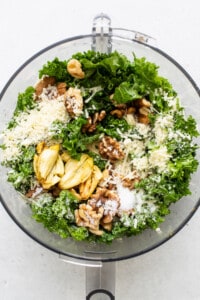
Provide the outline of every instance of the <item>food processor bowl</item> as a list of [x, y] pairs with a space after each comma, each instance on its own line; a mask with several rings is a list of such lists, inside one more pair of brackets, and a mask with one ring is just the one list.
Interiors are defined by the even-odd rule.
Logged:
[[[49, 46], [33, 56], [22, 65], [9, 80], [0, 95], [0, 130], [2, 131], [12, 116], [16, 104], [16, 100], [19, 92], [23, 92], [27, 86], [33, 86], [38, 78], [38, 70], [48, 61], [50, 61], [57, 57], [61, 60], [65, 60], [71, 57], [71, 55], [77, 52], [83, 52], [91, 49], [102, 52], [109, 52], [117, 50], [131, 59], [134, 53], [137, 57], [143, 57], [159, 66], [159, 74], [168, 79], [177, 92], [182, 104], [184, 107], [187, 115], [192, 115], [195, 119], [198, 125], [200, 124], [200, 92], [196, 84], [185, 70], [172, 58], [164, 52], [155, 46], [155, 40], [149, 36], [134, 31], [115, 28], [111, 28], [111, 21], [108, 16], [101, 14], [94, 19], [93, 24], [92, 33], [87, 35], [83, 35], [65, 39]], [[141, 234], [116, 240], [109, 244], [81, 242], [75, 241], [71, 238], [63, 239], [54, 234], [49, 232], [33, 219], [31, 210], [25, 199], [7, 182], [7, 169], [0, 165], [1, 183], [0, 199], [3, 205], [11, 217], [20, 228], [34, 240], [49, 249], [59, 254], [61, 258], [88, 266], [101, 266], [101, 273], [104, 269], [108, 272], [112, 273], [113, 283], [112, 287], [103, 288], [109, 283], [104, 282], [104, 287], [99, 287], [98, 292], [102, 291], [112, 299], [114, 299], [114, 284], [115, 264], [110, 262], [131, 258], [152, 250], [165, 242], [177, 233], [190, 219], [200, 204], [200, 187], [199, 183], [200, 173], [200, 168], [193, 174], [190, 187], [192, 194], [171, 205], [170, 208], [171, 212], [160, 226], [159, 230], [153, 230], [147, 229]], [[91, 275], [93, 271], [87, 269], [89, 279], [90, 276], [90, 282], [87, 286], [87, 299], [94, 294], [94, 287], [91, 282], [91, 278], [96, 276]], [[199, 146], [199, 137], [195, 141]], [[197, 150], [197, 160], [200, 154]], [[98, 278], [103, 277], [98, 274]]]

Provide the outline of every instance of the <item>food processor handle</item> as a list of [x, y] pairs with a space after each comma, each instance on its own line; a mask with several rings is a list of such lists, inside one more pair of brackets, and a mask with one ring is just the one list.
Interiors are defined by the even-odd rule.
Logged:
[[133, 41], [133, 40], [141, 43], [150, 45], [156, 48], [157, 44], [157, 43], [156, 39], [151, 36], [134, 30], [130, 30], [122, 28], [117, 28], [111, 27], [111, 20], [109, 16], [103, 13], [101, 13], [96, 16], [93, 20], [92, 29], [92, 40], [91, 49], [94, 51], [102, 53], [111, 53], [112, 51], [112, 37], [114, 36], [120, 39], [124, 39], [128, 40]]
[[92, 299], [91, 298], [92, 296], [96, 294], [100, 294], [98, 293], [104, 294], [109, 296], [111, 300], [115, 300], [115, 298], [110, 292], [103, 289], [98, 289], [93, 291], [88, 295], [86, 296], [86, 300]]
[[[101, 267], [96, 268], [96, 267], [92, 268], [86, 266], [86, 300], [94, 299], [108, 299], [115, 300], [115, 281], [116, 267], [116, 263], [114, 262], [105, 262], [107, 263], [102, 263]], [[98, 294], [97, 298], [93, 297], [91, 297]]]
[[[85, 267], [86, 289], [86, 300], [90, 300], [90, 299], [94, 300], [98, 299], [99, 300], [108, 300], [108, 296], [111, 300], [115, 300], [115, 291], [116, 269], [116, 262], [103, 262], [99, 260], [95, 259], [96, 253], [91, 252], [89, 257], [94, 257], [94, 260], [82, 260], [70, 257], [60, 254], [58, 257], [66, 263], [70, 263], [76, 265], [83, 266]], [[112, 254], [113, 256], [112, 252], [107, 255]]]
[[110, 53], [112, 49], [111, 40], [112, 33], [111, 24], [111, 20], [109, 16], [103, 13], [100, 13], [102, 14], [98, 14], [93, 20], [92, 31], [92, 44], [91, 46], [92, 50], [97, 52], [104, 53]]

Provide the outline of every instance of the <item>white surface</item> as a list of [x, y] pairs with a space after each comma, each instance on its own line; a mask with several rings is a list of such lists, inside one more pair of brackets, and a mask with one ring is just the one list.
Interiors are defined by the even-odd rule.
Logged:
[[[1, 0], [0, 7], [0, 91], [14, 72], [22, 63], [39, 50], [59, 40], [79, 34], [90, 33], [92, 20], [95, 15], [101, 12], [107, 13], [111, 18], [113, 27], [122, 27], [137, 30], [153, 36], [158, 40], [158, 46], [178, 61], [191, 75], [198, 85], [200, 85], [200, 39], [199, 0], [169, 0], [165, 1], [155, 0], [143, 0], [137, 1], [129, 0], [117, 1], [109, 0], [93, 1], [89, 0], [81, 1], [74, 0], [70, 2], [65, 0], [51, 1]], [[44, 248], [33, 241], [18, 228], [0, 205], [0, 300], [33, 300], [37, 299], [42, 300], [66, 299], [80, 300], [84, 299], [85, 279], [84, 268], [64, 263], [58, 259], [57, 255]], [[134, 299], [143, 300], [200, 300], [200, 279], [200, 210], [198, 210], [187, 226], [172, 239], [155, 250], [139, 257], [117, 263], [116, 294], [116, 300], [123, 299], [130, 300]]]

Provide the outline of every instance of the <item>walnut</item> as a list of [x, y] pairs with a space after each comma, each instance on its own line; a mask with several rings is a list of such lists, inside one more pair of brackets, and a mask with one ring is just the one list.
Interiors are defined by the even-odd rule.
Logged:
[[114, 106], [119, 109], [123, 109], [126, 110], [127, 106], [127, 104], [123, 103], [114, 103]]
[[125, 114], [126, 111], [123, 109], [114, 109], [116, 110], [112, 110], [110, 113], [111, 115], [117, 117], [118, 118], [122, 118]]
[[50, 86], [54, 85], [56, 81], [55, 78], [56, 77], [49, 77], [47, 76], [45, 77], [36, 84], [35, 89], [35, 93], [37, 97], [42, 93], [44, 88], [47, 88], [50, 84]]
[[149, 108], [148, 108], [144, 106], [140, 108], [139, 109], [139, 114], [141, 115], [148, 116], [148, 115], [150, 112]]
[[116, 176], [115, 172], [113, 168], [108, 168], [110, 169], [105, 169], [102, 173], [102, 178], [98, 184], [99, 187], [103, 188], [107, 188], [109, 190], [116, 190], [116, 186], [115, 177]]
[[96, 113], [95, 113], [93, 118], [93, 122], [95, 123], [100, 122], [104, 119], [106, 115], [106, 111], [104, 110], [101, 111]]
[[67, 66], [67, 70], [71, 76], [72, 76], [78, 79], [83, 79], [85, 77], [85, 73], [82, 71], [81, 64], [78, 60], [74, 59], [72, 59], [68, 62]]
[[134, 106], [141, 107], [146, 107], [150, 108], [151, 104], [151, 102], [150, 102], [144, 98], [136, 100], [132, 103], [134, 103]]
[[140, 180], [138, 177], [136, 178], [123, 178], [122, 181], [123, 186], [129, 188], [130, 190], [134, 189], [136, 182], [137, 184]]
[[103, 228], [108, 231], [111, 231], [112, 229], [112, 222], [108, 223], [104, 223], [102, 220], [100, 223]]
[[87, 123], [82, 127], [82, 132], [87, 132], [91, 133], [95, 131], [96, 129], [97, 124], [102, 121], [105, 117], [106, 115], [106, 111], [102, 110], [103, 111], [97, 112], [91, 117], [91, 116], [87, 119]]
[[101, 220], [101, 225], [107, 230], [111, 230], [113, 217], [117, 214], [119, 206], [120, 206], [120, 201], [118, 195], [113, 191], [109, 190], [105, 188], [98, 188], [95, 194], [91, 195], [91, 199], [89, 201], [88, 199], [88, 204], [95, 210], [103, 207], [103, 216]]
[[110, 98], [113, 103], [115, 107], [115, 109], [110, 112], [110, 114], [118, 118], [123, 118], [123, 117], [127, 120], [128, 124], [133, 125], [135, 124], [135, 116], [139, 123], [148, 124], [150, 121], [148, 116], [150, 112], [151, 102], [143, 98], [135, 100], [127, 104], [116, 104], [113, 98], [113, 95], [111, 95]]
[[30, 189], [26, 194], [25, 196], [28, 198], [35, 198], [43, 192], [43, 188], [41, 186], [37, 186], [35, 187], [33, 188], [35, 189]]
[[[145, 124], [149, 124], [150, 121], [148, 116], [150, 112], [151, 102], [150, 102], [144, 98], [136, 100], [133, 100], [131, 106], [127, 110], [127, 115], [135, 115], [138, 122], [141, 123]], [[130, 119], [129, 117], [129, 121], [131, 121]]]
[[93, 207], [88, 204], [87, 204], [83, 203], [85, 204], [80, 204], [79, 209], [75, 210], [75, 217], [76, 223], [79, 227], [80, 226], [88, 227], [89, 231], [90, 231], [94, 234], [98, 235], [102, 235], [103, 233], [103, 231], [99, 230], [100, 221], [103, 215], [103, 211], [104, 211], [103, 207], [98, 207], [100, 208], [93, 209]]
[[126, 114], [127, 113], [128, 114], [132, 114], [136, 112], [136, 108], [134, 107], [128, 107], [127, 110]]
[[83, 99], [81, 95], [81, 90], [79, 89], [74, 88], [70, 87], [65, 94], [66, 98], [65, 103], [66, 109], [69, 114], [71, 117], [78, 116], [82, 114], [83, 104]]
[[62, 82], [61, 82], [57, 84], [57, 90], [59, 95], [62, 95], [66, 93], [66, 87], [67, 87], [66, 83]]
[[137, 119], [139, 123], [144, 123], [142, 124], [148, 125], [150, 121], [148, 116], [147, 116], [140, 114], [139, 114]]
[[90, 117], [87, 118], [87, 122], [86, 124], [82, 126], [82, 132], [85, 133], [87, 132], [90, 133], [94, 132], [96, 129], [96, 124], [93, 124], [92, 118]]
[[123, 159], [124, 155], [124, 153], [121, 148], [119, 142], [118, 142], [114, 139], [108, 136], [104, 136], [99, 144], [99, 152], [101, 156], [105, 158], [111, 160], [109, 161], [114, 161]]

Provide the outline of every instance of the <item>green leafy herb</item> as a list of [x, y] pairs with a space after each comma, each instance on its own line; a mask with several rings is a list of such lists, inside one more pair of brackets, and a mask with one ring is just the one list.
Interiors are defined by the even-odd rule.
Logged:
[[134, 85], [129, 82], [123, 82], [115, 89], [114, 96], [115, 97], [113, 97], [116, 103], [126, 103], [133, 100], [141, 98], [141, 95], [139, 95], [137, 90], [135, 89]]
[[163, 91], [168, 92], [173, 90], [171, 85], [167, 79], [160, 76], [159, 77], [158, 70], [158, 66], [155, 64], [147, 61], [145, 57], [140, 58], [134, 57], [133, 66], [133, 73], [134, 83], [138, 88], [138, 92], [142, 94], [146, 94], [160, 87]]
[[21, 151], [20, 156], [16, 157], [14, 160], [6, 162], [6, 166], [11, 168], [11, 169], [8, 174], [8, 181], [12, 183], [16, 190], [21, 191], [24, 195], [29, 190], [32, 184], [34, 171], [33, 168], [33, 157], [35, 153], [35, 148], [34, 146], [24, 147], [25, 146], [21, 147]]
[[18, 96], [17, 104], [15, 109], [14, 114], [15, 116], [19, 114], [19, 112], [21, 112], [33, 109], [36, 105], [36, 103], [34, 99], [34, 95], [35, 89], [31, 86], [27, 88], [26, 89], [24, 93], [20, 93]]
[[[97, 126], [97, 132], [103, 133], [107, 135], [117, 139], [117, 140], [121, 140], [123, 137], [123, 133], [127, 131], [130, 127], [125, 119], [119, 119], [111, 115], [108, 115], [103, 121], [100, 125]], [[116, 130], [117, 129], [119, 130]]]
[[190, 116], [187, 118], [185, 118], [183, 114], [179, 112], [174, 115], [174, 119], [175, 125], [174, 125], [176, 130], [181, 130], [181, 131], [186, 133], [190, 135], [191, 137], [195, 137], [199, 136], [199, 133], [196, 126], [196, 122], [194, 118], [191, 116]]
[[9, 130], [17, 125], [16, 120], [15, 118], [22, 112], [28, 111], [36, 107], [37, 104], [34, 99], [34, 95], [35, 89], [31, 86], [27, 88], [26, 89], [23, 93], [19, 93], [15, 110], [14, 111], [13, 116], [11, 120], [8, 125]]
[[103, 159], [100, 155], [94, 152], [90, 151], [87, 152], [89, 156], [93, 158], [94, 164], [98, 166], [102, 172], [104, 170], [107, 162], [107, 160]]
[[81, 153], [82, 153], [87, 150], [87, 146], [93, 143], [100, 138], [100, 134], [90, 135], [88, 135], [84, 133], [82, 133], [82, 126], [86, 124], [87, 120], [83, 117], [82, 116], [75, 119], [73, 120], [69, 123], [65, 124], [57, 122], [53, 124], [52, 130], [54, 133], [53, 138], [62, 142], [62, 144], [63, 148], [67, 150], [70, 155], [74, 158], [79, 158]]
[[56, 77], [57, 81], [64, 81], [64, 83], [67, 79], [70, 80], [70, 78], [67, 71], [67, 62], [65, 61], [61, 61], [57, 58], [56, 58], [52, 61], [48, 61], [39, 72], [39, 78], [43, 78], [41, 77], [45, 75], [50, 76]]
[[85, 228], [72, 225], [74, 221], [74, 211], [78, 206], [78, 201], [75, 196], [74, 196], [68, 191], [62, 191], [58, 197], [54, 200], [50, 194], [43, 194], [39, 195], [37, 199], [32, 202], [31, 206], [33, 214], [33, 218], [37, 221], [43, 223], [44, 227], [48, 229], [51, 232], [57, 233], [60, 237], [65, 238], [71, 235], [74, 239], [79, 240], [83, 240], [87, 238], [88, 234], [88, 230]]

